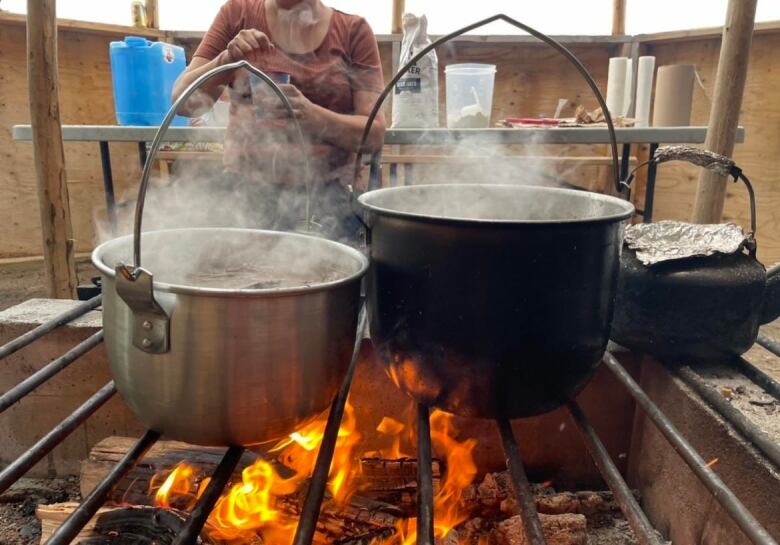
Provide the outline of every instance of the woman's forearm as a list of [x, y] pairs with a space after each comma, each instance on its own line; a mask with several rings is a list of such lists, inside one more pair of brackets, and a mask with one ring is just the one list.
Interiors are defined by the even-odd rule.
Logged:
[[[224, 87], [233, 77], [232, 73], [227, 72], [210, 79], [204, 83], [195, 94], [182, 105], [178, 114], [188, 116], [198, 116], [209, 110], [220, 96]], [[193, 67], [194, 61], [177, 80], [174, 84], [172, 95], [173, 101], [177, 100], [188, 87], [201, 76], [211, 70], [225, 64], [226, 51], [209, 61], [200, 63]]]
[[[361, 143], [368, 116], [364, 115], [353, 115], [336, 113], [319, 106], [315, 106], [316, 114], [312, 124], [311, 131], [323, 141], [351, 151], [357, 151]], [[384, 138], [385, 124], [383, 116], [380, 114], [374, 121], [366, 143], [367, 151], [374, 152], [380, 151], [383, 145]]]

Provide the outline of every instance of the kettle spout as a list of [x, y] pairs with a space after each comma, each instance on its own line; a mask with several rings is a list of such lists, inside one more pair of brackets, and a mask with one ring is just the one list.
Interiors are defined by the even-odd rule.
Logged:
[[778, 263], [767, 272], [767, 279], [759, 320], [761, 324], [765, 324], [775, 320], [780, 316], [780, 263]]

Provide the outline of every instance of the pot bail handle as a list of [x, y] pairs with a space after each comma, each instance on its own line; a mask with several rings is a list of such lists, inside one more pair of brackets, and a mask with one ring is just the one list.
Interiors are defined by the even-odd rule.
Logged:
[[[116, 290], [118, 295], [131, 309], [133, 316], [133, 345], [142, 351], [153, 354], [166, 353], [169, 349], [170, 317], [154, 297], [153, 273], [141, 267], [141, 251], [142, 223], [145, 200], [154, 162], [165, 134], [180, 108], [195, 92], [205, 82], [222, 73], [243, 68], [266, 83], [280, 100], [293, 121], [299, 139], [303, 149], [306, 145], [302, 129], [286, 96], [272, 78], [246, 61], [242, 60], [215, 68], [198, 77], [181, 95], [173, 104], [166, 114], [153, 140], [144, 166], [135, 209], [133, 237], [133, 266], [120, 263], [116, 268]], [[306, 188], [307, 192], [306, 211], [307, 225], [311, 225], [309, 197], [313, 174], [309, 163], [308, 156], [305, 152], [302, 157], [306, 174]]]
[[754, 190], [749, 180], [731, 158], [706, 150], [684, 145], [671, 145], [658, 148], [653, 158], [636, 166], [622, 184], [628, 189], [635, 178], [636, 172], [641, 168], [652, 163], [657, 165], [663, 163], [673, 161], [684, 161], [717, 173], [725, 177], [732, 177], [734, 182], [742, 181], [748, 191], [751, 223], [751, 230], [748, 234], [746, 241], [746, 246], [751, 256], [756, 257], [757, 243], [755, 237], [757, 227], [756, 204]]
[[367, 119], [355, 162], [354, 177], [354, 186], [357, 187], [361, 169], [361, 158], [366, 151], [366, 143], [375, 119], [388, 95], [392, 92], [396, 84], [406, 73], [413, 66], [429, 52], [438, 47], [461, 35], [496, 21], [503, 21], [524, 31], [550, 46], [566, 59], [581, 75], [591, 90], [603, 112], [609, 135], [612, 160], [614, 187], [617, 192], [621, 193], [624, 186], [620, 181], [618, 152], [617, 141], [614, 124], [604, 98], [592, 76], [578, 58], [561, 43], [541, 32], [504, 14], [497, 14], [482, 20], [478, 21], [439, 38], [422, 49], [400, 68], [383, 90], [374, 105]]

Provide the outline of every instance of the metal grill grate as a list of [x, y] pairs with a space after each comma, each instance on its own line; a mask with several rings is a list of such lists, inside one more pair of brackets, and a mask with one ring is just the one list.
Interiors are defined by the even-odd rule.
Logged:
[[[754, 545], [777, 545], [777, 543], [706, 463], [615, 358], [607, 351], [603, 362], [717, 501]], [[331, 407], [323, 438], [292, 545], [311, 545], [324, 496], [339, 429], [357, 363], [359, 347], [366, 329], [366, 312], [364, 307], [360, 314], [357, 339], [346, 377]], [[641, 545], [662, 545], [662, 540], [650, 523], [579, 405], [571, 399], [568, 408], [594, 461]], [[148, 430], [47, 541], [47, 545], [67, 545], [74, 539], [105, 502], [113, 488], [159, 439], [158, 432]], [[0, 473], [0, 494], [6, 490], [112, 397], [117, 392], [113, 382], [109, 382]], [[434, 501], [429, 408], [420, 404], [417, 417], [418, 457], [418, 545], [434, 545]], [[544, 545], [545, 541], [515, 435], [508, 420], [500, 419], [496, 421], [529, 544]], [[212, 509], [225, 488], [244, 450], [240, 447], [230, 447], [226, 452], [176, 540], [176, 545], [190, 545], [195, 543]], [[103, 341], [102, 331], [93, 335], [0, 396], [1, 413]], [[767, 441], [750, 422], [740, 420], [711, 399], [699, 376], [687, 367], [678, 371], [679, 376], [702, 396], [775, 464], [777, 445]], [[0, 347], [0, 359], [7, 357], [49, 332], [79, 317], [101, 304], [98, 296]], [[737, 369], [776, 398], [780, 399], [780, 384], [739, 358], [735, 363]], [[759, 343], [771, 350], [778, 347], [777, 343], [762, 336]], [[772, 351], [780, 357], [780, 350]]]

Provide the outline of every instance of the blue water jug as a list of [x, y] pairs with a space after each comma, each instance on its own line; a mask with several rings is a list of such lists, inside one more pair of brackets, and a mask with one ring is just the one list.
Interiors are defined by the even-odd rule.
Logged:
[[[172, 103], [171, 97], [174, 83], [187, 66], [183, 48], [162, 42], [152, 42], [142, 37], [128, 36], [122, 42], [110, 42], [110, 57], [112, 73], [114, 101], [117, 120], [120, 125], [131, 125], [152, 126], [161, 124]], [[186, 126], [189, 120], [185, 117], [177, 116], [172, 125], [179, 126]]]

